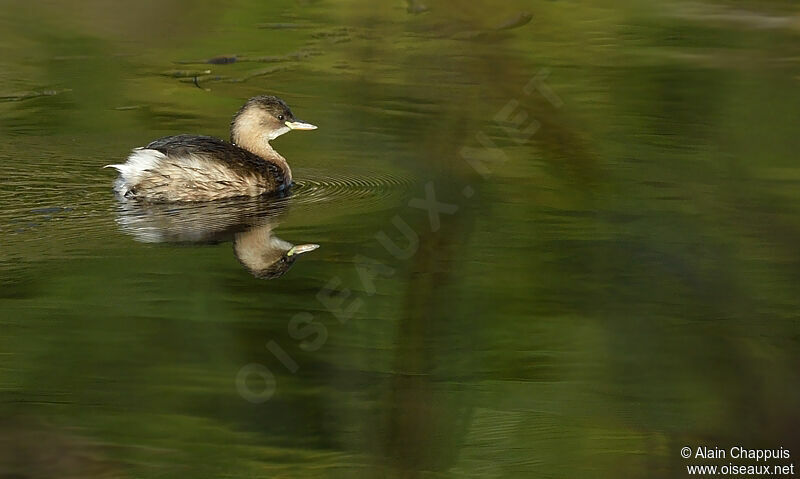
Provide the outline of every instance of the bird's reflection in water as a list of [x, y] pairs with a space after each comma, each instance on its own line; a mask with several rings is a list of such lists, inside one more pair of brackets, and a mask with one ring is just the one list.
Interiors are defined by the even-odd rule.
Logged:
[[151, 243], [196, 244], [215, 244], [232, 241], [235, 256], [244, 267], [256, 277], [262, 279], [278, 278], [288, 271], [300, 255], [317, 249], [320, 245], [314, 244], [294, 245], [273, 235], [273, 230], [287, 209], [289, 198], [245, 198], [190, 204], [157, 204], [126, 201], [119, 204], [117, 222], [122, 230], [140, 242]]

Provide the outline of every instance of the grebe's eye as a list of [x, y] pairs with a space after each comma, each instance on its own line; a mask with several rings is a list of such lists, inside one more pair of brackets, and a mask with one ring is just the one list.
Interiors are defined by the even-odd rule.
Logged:
[[280, 114], [281, 115], [277, 115], [279, 116], [277, 117], [279, 121], [283, 121], [284, 119], [284, 115]]

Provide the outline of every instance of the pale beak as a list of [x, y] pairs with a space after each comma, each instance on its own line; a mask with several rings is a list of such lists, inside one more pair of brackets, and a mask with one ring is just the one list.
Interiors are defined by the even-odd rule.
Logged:
[[318, 128], [314, 124], [307, 123], [300, 121], [286, 121], [285, 124], [289, 129], [294, 130], [313, 130]]
[[321, 245], [315, 244], [305, 244], [301, 245], [292, 246], [286, 254], [287, 257], [290, 257], [296, 254], [301, 254], [309, 252], [317, 249]]

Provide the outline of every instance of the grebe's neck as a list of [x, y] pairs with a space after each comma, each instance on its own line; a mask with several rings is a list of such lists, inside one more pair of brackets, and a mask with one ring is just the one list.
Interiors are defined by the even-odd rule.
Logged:
[[235, 253], [240, 262], [252, 271], [260, 271], [268, 269], [270, 266], [280, 259], [283, 254], [290, 249], [293, 245], [272, 235], [272, 225], [268, 223], [236, 234], [233, 243]]
[[247, 111], [236, 116], [231, 129], [231, 142], [235, 145], [247, 150], [257, 155], [266, 161], [277, 165], [284, 172], [284, 183], [291, 184], [292, 179], [291, 170], [286, 160], [273, 148], [269, 142], [283, 132], [278, 132], [278, 135], [271, 136], [265, 132], [263, 128], [251, 112]]
[[274, 149], [266, 138], [260, 139], [256, 139], [256, 141], [247, 141], [247, 137], [237, 140], [236, 136], [232, 136], [232, 143], [257, 155], [266, 161], [277, 165], [284, 172], [285, 183], [290, 184], [292, 181], [292, 173], [287, 161]]

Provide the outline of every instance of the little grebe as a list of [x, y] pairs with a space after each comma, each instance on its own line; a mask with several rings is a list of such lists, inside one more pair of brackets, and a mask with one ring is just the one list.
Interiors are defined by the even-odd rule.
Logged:
[[291, 130], [314, 130], [317, 126], [297, 120], [285, 102], [275, 96], [258, 96], [248, 100], [231, 121], [231, 143], [210, 136], [181, 135], [165, 137], [154, 141], [142, 148], [135, 148], [124, 164], [106, 165], [118, 170], [120, 175], [114, 185], [114, 191], [123, 198], [153, 201], [203, 201], [238, 196], [257, 196], [267, 193], [278, 193], [287, 190], [292, 185], [292, 175], [287, 161], [271, 147], [270, 141]]

